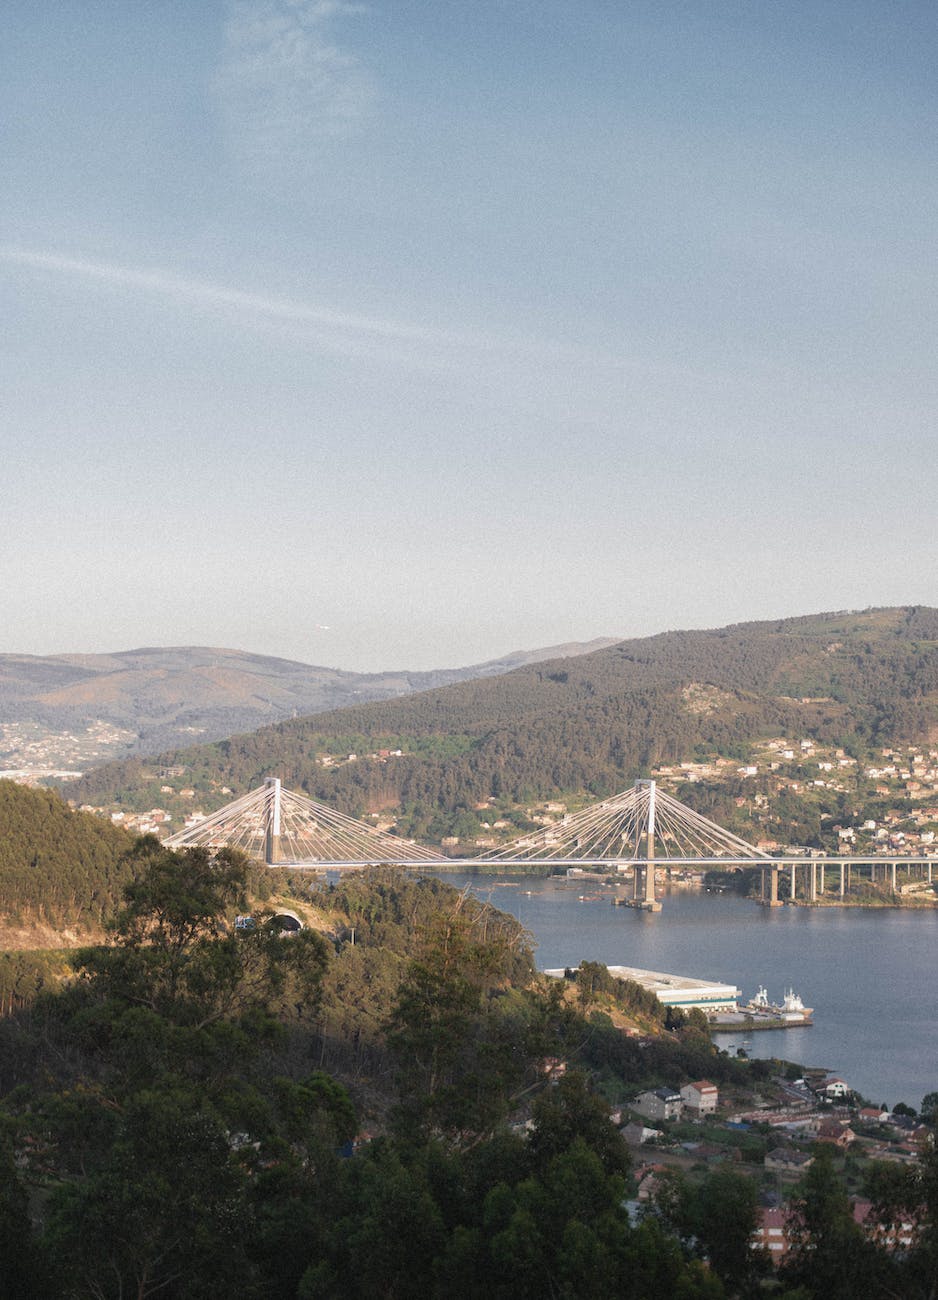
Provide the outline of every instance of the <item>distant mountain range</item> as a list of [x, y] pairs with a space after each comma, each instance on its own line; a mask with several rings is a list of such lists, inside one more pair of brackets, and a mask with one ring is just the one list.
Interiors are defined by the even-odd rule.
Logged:
[[[181, 768], [199, 806], [207, 810], [225, 801], [225, 788], [242, 794], [268, 775], [280, 775], [288, 785], [354, 814], [401, 809], [408, 834], [439, 836], [490, 798], [520, 803], [561, 792], [610, 794], [657, 766], [715, 754], [743, 760], [752, 744], [767, 737], [811, 738], [858, 753], [898, 741], [938, 742], [938, 610], [919, 606], [815, 615], [701, 631], [678, 631], [604, 646], [586, 655], [533, 662], [497, 676], [482, 677], [395, 699], [294, 719], [219, 743], [169, 750], [160, 762]], [[102, 767], [64, 791], [81, 802], [148, 808], [170, 796], [161, 790], [157, 766], [136, 760]]]
[[183, 744], [215, 740], [289, 718], [406, 695], [475, 678], [495, 676], [541, 660], [578, 656], [615, 643], [617, 638], [603, 637], [592, 640], [510, 653], [500, 658], [468, 667], [417, 672], [395, 670], [367, 675], [234, 650], [199, 647], [142, 648], [109, 654], [37, 656], [0, 653], [0, 768], [43, 762], [82, 768], [112, 758], [158, 751]]

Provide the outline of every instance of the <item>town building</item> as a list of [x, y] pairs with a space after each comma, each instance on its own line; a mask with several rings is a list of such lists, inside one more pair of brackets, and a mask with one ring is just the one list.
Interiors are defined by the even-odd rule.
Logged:
[[647, 1118], [661, 1120], [667, 1120], [679, 1118], [682, 1112], [683, 1104], [680, 1093], [670, 1088], [659, 1088], [654, 1090], [643, 1092], [633, 1101], [632, 1108]]
[[719, 1105], [719, 1096], [717, 1087], [705, 1079], [685, 1085], [681, 1088], [680, 1093], [683, 1102], [684, 1108], [698, 1117], [714, 1113]]

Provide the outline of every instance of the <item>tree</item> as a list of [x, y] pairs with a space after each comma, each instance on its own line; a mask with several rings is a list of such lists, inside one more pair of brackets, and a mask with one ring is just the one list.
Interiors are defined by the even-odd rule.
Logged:
[[814, 1158], [800, 1186], [799, 1194], [792, 1202], [793, 1213], [789, 1226], [791, 1250], [782, 1270], [785, 1280], [808, 1287], [810, 1291], [826, 1300], [860, 1300], [880, 1294], [877, 1277], [881, 1270], [877, 1250], [854, 1219], [845, 1187], [835, 1171], [833, 1151], [829, 1145], [817, 1144], [814, 1149]]
[[101, 1168], [87, 1178], [65, 1183], [51, 1201], [46, 1237], [68, 1293], [117, 1300], [126, 1296], [219, 1297], [251, 1294], [251, 1265], [245, 1251], [247, 1221], [242, 1179], [234, 1167], [225, 1134], [216, 1118], [205, 1112], [190, 1094], [154, 1092], [137, 1094], [127, 1105], [116, 1139]]
[[607, 1174], [627, 1175], [632, 1164], [627, 1145], [609, 1116], [608, 1107], [601, 1097], [590, 1089], [586, 1076], [578, 1071], [570, 1071], [535, 1100], [532, 1110], [533, 1128], [529, 1141], [535, 1167], [544, 1167], [550, 1160], [568, 1149], [578, 1138], [597, 1156]]
[[708, 1174], [695, 1190], [695, 1204], [692, 1215], [695, 1233], [711, 1266], [732, 1291], [738, 1290], [753, 1274], [759, 1260], [752, 1248], [752, 1238], [758, 1222], [758, 1202], [756, 1184], [749, 1178], [723, 1166]]
[[247, 859], [235, 850], [223, 849], [214, 855], [203, 847], [174, 852], [149, 836], [139, 841], [133, 855], [136, 877], [124, 890], [125, 904], [113, 923], [114, 943], [78, 951], [75, 960], [93, 994], [123, 1008], [145, 1008], [173, 1024], [199, 1029], [218, 1021], [266, 1010], [288, 991], [295, 1004], [313, 1006], [327, 955], [323, 939], [308, 929], [284, 937], [269, 917], [259, 917], [255, 925], [239, 931], [231, 925], [234, 911], [246, 907]]
[[528, 1005], [507, 995], [508, 975], [516, 960], [516, 934], [493, 922], [487, 911], [475, 912], [462, 894], [429, 927], [421, 956], [410, 963], [388, 1023], [388, 1042], [396, 1061], [399, 1099], [395, 1114], [397, 1131], [411, 1136], [440, 1134], [456, 1144], [470, 1145], [492, 1132], [505, 1115], [513, 1094], [520, 1089], [532, 1067], [530, 1045], [543, 1045], [539, 1024], [528, 1034]]
[[920, 1113], [922, 1121], [934, 1127], [938, 1118], [938, 1092], [930, 1092], [923, 1097]]
[[49, 1204], [44, 1241], [58, 1266], [60, 1294], [119, 1300], [129, 1295], [180, 1300], [254, 1294], [255, 1265], [249, 1251], [255, 1215], [249, 1191], [261, 1158], [274, 1156], [286, 1169], [318, 1157], [323, 1146], [345, 1140], [356, 1130], [354, 1114], [344, 1089], [320, 1075], [270, 1080], [253, 1066], [261, 1048], [286, 1034], [275, 1014], [295, 1016], [297, 1007], [314, 1006], [328, 951], [321, 937], [308, 931], [286, 937], [263, 915], [246, 931], [231, 926], [232, 910], [244, 907], [247, 863], [241, 854], [200, 849], [177, 853], [146, 839], [135, 850], [136, 878], [127, 886], [111, 944], [83, 950], [75, 960], [82, 977], [70, 990], [49, 997], [37, 1013], [61, 1077], [46, 1078], [46, 1092], [24, 1093], [19, 1103], [24, 1128], [43, 1152], [44, 1172], [58, 1183]]
[[19, 1300], [45, 1300], [49, 1293], [49, 1272], [37, 1247], [29, 1217], [27, 1193], [17, 1174], [7, 1133], [3, 1132], [0, 1141], [0, 1273], [4, 1293]]

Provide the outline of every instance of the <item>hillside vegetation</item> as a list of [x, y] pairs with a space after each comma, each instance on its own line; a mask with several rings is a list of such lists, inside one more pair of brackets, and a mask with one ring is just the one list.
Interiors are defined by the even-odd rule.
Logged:
[[[693, 1014], [663, 1033], [655, 999], [587, 963], [568, 981], [537, 979], [519, 924], [441, 883], [378, 870], [309, 895], [313, 906], [336, 921], [334, 932], [285, 935], [262, 913], [247, 928], [230, 925], [248, 897], [247, 862], [234, 851], [175, 853], [141, 839], [110, 942], [73, 953], [74, 979], [0, 1018], [0, 1243], [4, 1296], [33, 1300], [117, 1300], [158, 1295], [168, 1300], [371, 1300], [376, 1296], [410, 1300], [530, 1300], [612, 1296], [627, 1300], [751, 1300], [770, 1293], [801, 1300], [889, 1300], [933, 1296], [937, 1257], [938, 1157], [928, 1148], [917, 1165], [872, 1168], [869, 1233], [857, 1223], [829, 1146], [821, 1149], [791, 1200], [793, 1245], [775, 1280], [768, 1256], [752, 1249], [766, 1141], [756, 1132], [734, 1133], [737, 1162], [660, 1174], [657, 1210], [633, 1222], [626, 1202], [637, 1190], [620, 1110], [641, 1089], [710, 1078], [730, 1108], [776, 1094], [770, 1062], [738, 1060], [717, 1052]], [[915, 1223], [910, 1248], [891, 1252], [888, 1233], [910, 1217]], [[612, 1016], [655, 1022], [639, 1039], [619, 1032]]]
[[[530, 953], [518, 923], [440, 884], [377, 871], [316, 895], [316, 906], [356, 929], [356, 942], [307, 930], [285, 938], [261, 916], [247, 929], [229, 925], [246, 896], [245, 862], [235, 854], [173, 853], [141, 840], [110, 944], [82, 949], [72, 961], [81, 978], [0, 1020], [0, 1220], [5, 1295], [54, 1299], [163, 1295], [175, 1300], [231, 1296], [280, 1298], [618, 1295], [640, 1300], [660, 1295], [719, 1300], [724, 1286], [657, 1224], [633, 1227], [622, 1203], [629, 1187], [630, 1152], [589, 1079], [598, 1073], [620, 1092], [665, 1070], [683, 1079], [710, 1074], [746, 1087], [756, 1069], [722, 1056], [692, 1027], [639, 1048], [602, 1019], [594, 1025], [584, 1014], [596, 990], [576, 1009], [561, 985], [534, 978]], [[748, 1247], [749, 1216], [739, 1230]]]
[[130, 875], [122, 859], [132, 845], [132, 838], [124, 831], [95, 816], [73, 812], [55, 791], [30, 789], [0, 779], [0, 915], [8, 926], [97, 928], [115, 908]]
[[[185, 780], [206, 810], [224, 803], [223, 785], [240, 794], [275, 773], [288, 785], [354, 814], [397, 809], [403, 831], [432, 838], [458, 829], [459, 817], [489, 798], [519, 803], [560, 793], [597, 797], [614, 792], [659, 764], [716, 754], [743, 759], [759, 738], [790, 733], [862, 753], [879, 744], [926, 739], [938, 723], [938, 609], [905, 607], [743, 624], [711, 631], [680, 631], [624, 642], [581, 657], [530, 665], [501, 677], [472, 681], [395, 700], [293, 720], [215, 744], [169, 751], [159, 761], [185, 768]], [[143, 808], [162, 802], [155, 765], [133, 761], [108, 765], [65, 787], [69, 798], [91, 804]], [[368, 759], [384, 748], [392, 756]]]

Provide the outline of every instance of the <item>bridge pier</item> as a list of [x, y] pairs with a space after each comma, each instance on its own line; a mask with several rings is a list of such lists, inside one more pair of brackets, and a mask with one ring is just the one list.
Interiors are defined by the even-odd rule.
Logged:
[[279, 778], [268, 778], [265, 783], [271, 792], [264, 806], [265, 830], [265, 862], [267, 866], [275, 866], [280, 861], [281, 851], [281, 782]]
[[645, 864], [635, 861], [631, 905], [642, 910], [657, 912], [662, 910], [662, 904], [656, 899], [655, 886], [655, 810], [656, 784], [654, 780], [636, 781], [636, 788], [646, 788], [648, 792], [646, 822], [639, 843], [643, 837], [645, 844]]
[[790, 864], [790, 887], [789, 894], [790, 902], [794, 903], [796, 899], [796, 866], [794, 862]]
[[845, 864], [842, 860], [840, 867], [839, 895], [842, 900], [845, 895]]
[[[761, 900], [764, 906], [776, 907], [781, 905], [778, 892], [780, 864], [772, 864], [770, 867], [761, 867]], [[768, 870], [768, 897], [766, 897], [766, 874]]]
[[644, 877], [644, 891], [641, 904], [646, 910], [660, 910], [661, 904], [656, 901], [655, 886], [656, 882], [655, 876], [654, 841], [651, 834], [648, 838], [648, 859], [646, 863]]

